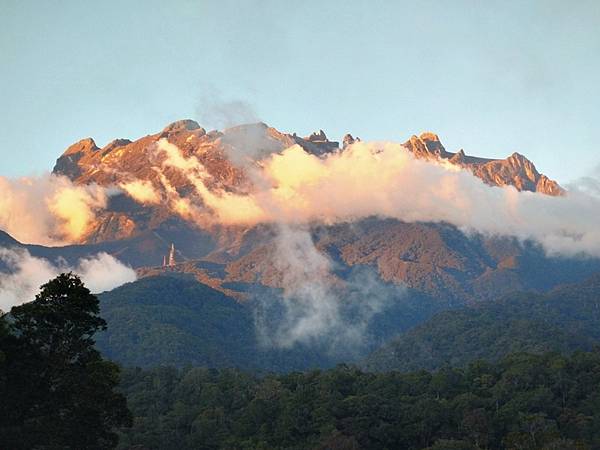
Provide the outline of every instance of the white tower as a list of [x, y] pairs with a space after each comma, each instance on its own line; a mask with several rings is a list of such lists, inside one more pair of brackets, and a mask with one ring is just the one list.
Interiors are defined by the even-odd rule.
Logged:
[[171, 246], [168, 259], [168, 265], [169, 267], [173, 267], [176, 265], [175, 254], [175, 248], [173, 243], [172, 242]]

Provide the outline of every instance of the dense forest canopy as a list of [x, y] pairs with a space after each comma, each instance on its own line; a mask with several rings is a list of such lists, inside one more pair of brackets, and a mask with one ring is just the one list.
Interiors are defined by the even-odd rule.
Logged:
[[151, 370], [131, 369], [125, 371], [121, 387], [135, 416], [133, 428], [122, 431], [118, 449], [163, 449], [428, 449], [432, 450], [519, 449], [600, 449], [600, 351], [566, 357], [553, 353], [542, 355], [514, 354], [495, 364], [477, 361], [462, 369], [444, 367], [437, 371], [367, 373], [345, 365], [329, 370], [260, 377], [234, 370], [156, 368]]
[[476, 359], [497, 360], [510, 353], [518, 352], [541, 353], [552, 351], [568, 353], [578, 350], [589, 350], [600, 343], [600, 276], [596, 275], [582, 283], [564, 286], [545, 294], [527, 293], [516, 293], [492, 302], [484, 303], [471, 307], [441, 312], [383, 346], [368, 357], [364, 363], [364, 367], [371, 370], [400, 370], [405, 371], [423, 369], [434, 370], [444, 365], [463, 366]]

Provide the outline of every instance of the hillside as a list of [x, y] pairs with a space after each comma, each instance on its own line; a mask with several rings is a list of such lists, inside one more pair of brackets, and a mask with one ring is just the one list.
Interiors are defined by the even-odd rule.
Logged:
[[260, 347], [256, 338], [252, 310], [219, 292], [188, 277], [164, 276], [145, 278], [100, 295], [101, 314], [108, 324], [108, 330], [97, 338], [98, 347], [106, 357], [127, 366], [151, 367], [169, 365], [180, 366], [195, 365], [209, 367], [235, 367], [248, 369], [289, 370], [333, 365], [332, 361], [324, 354], [309, 348], [297, 348], [286, 352]]
[[576, 350], [588, 350], [600, 343], [600, 275], [596, 275], [581, 284], [560, 287], [546, 294], [522, 293], [511, 295], [500, 300], [463, 309], [442, 312], [387, 344], [368, 357], [364, 364], [367, 369], [380, 371], [397, 370], [437, 369], [447, 364], [463, 366], [477, 359], [497, 360], [510, 352], [523, 352], [540, 353], [551, 351], [567, 353]]
[[412, 293], [398, 298], [382, 313], [374, 316], [361, 342], [332, 348], [328, 340], [299, 343], [287, 349], [263, 345], [258, 338], [260, 331], [257, 327], [256, 315], [265, 304], [261, 301], [269, 298], [270, 312], [267, 325], [274, 330], [284, 318], [277, 307], [281, 302], [278, 291], [266, 289], [254, 293], [254, 300], [241, 303], [185, 274], [173, 272], [166, 276], [149, 276], [100, 295], [101, 314], [108, 324], [108, 330], [99, 335], [97, 342], [99, 348], [105, 356], [126, 366], [150, 367], [167, 365], [180, 366], [195, 365], [215, 368], [230, 367], [258, 370], [290, 371], [310, 368], [329, 367], [341, 361], [357, 361], [398, 332], [409, 328], [429, 317], [436, 310], [433, 300]]

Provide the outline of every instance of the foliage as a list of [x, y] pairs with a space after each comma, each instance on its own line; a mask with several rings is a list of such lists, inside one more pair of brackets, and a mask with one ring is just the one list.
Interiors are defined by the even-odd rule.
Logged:
[[119, 448], [168, 449], [423, 449], [435, 450], [514, 449], [599, 449], [600, 442], [600, 352], [578, 352], [567, 358], [553, 353], [543, 355], [513, 354], [495, 364], [477, 361], [462, 369], [445, 367], [436, 372], [388, 373], [367, 373], [348, 366], [339, 366], [332, 370], [259, 377], [234, 370], [157, 368], [152, 370], [130, 369], [125, 371], [121, 388], [126, 395], [135, 417], [133, 427], [122, 434]]
[[[98, 347], [105, 356], [125, 366], [153, 367], [160, 365], [171, 365], [181, 367], [187, 365], [221, 368], [232, 367], [255, 370], [286, 371], [320, 367], [333, 367], [337, 362], [363, 358], [378, 344], [401, 330], [430, 315], [430, 307], [424, 298], [400, 299], [377, 317], [368, 333], [374, 339], [361, 348], [352, 348], [353, 353], [337, 351], [327, 341], [321, 346], [314, 342], [309, 345], [298, 344], [290, 348], [283, 349], [265, 346], [256, 338], [260, 333], [255, 324], [255, 305], [252, 301], [238, 302], [222, 293], [191, 278], [171, 276], [156, 276], [141, 279], [100, 295], [101, 314], [109, 324], [109, 329], [98, 336]], [[253, 297], [262, 298], [275, 295], [272, 291], [253, 292]], [[278, 297], [272, 303], [280, 302]]]
[[119, 368], [113, 363], [103, 360], [94, 346], [93, 334], [107, 326], [98, 315], [99, 310], [98, 301], [74, 274], [63, 274], [44, 285], [34, 301], [10, 309], [11, 322], [0, 339], [5, 360], [1, 366], [3, 383], [1, 395], [0, 448], [21, 449], [50, 448], [104, 449], [116, 446], [117, 437], [113, 429], [130, 423], [130, 415], [126, 407], [125, 398], [114, 390], [119, 381]]
[[371, 370], [415, 370], [423, 368], [432, 370], [446, 365], [463, 366], [476, 359], [497, 360], [512, 352], [542, 353], [549, 351], [568, 353], [578, 350], [589, 350], [600, 341], [600, 276], [595, 276], [583, 283], [559, 288], [546, 294], [518, 293], [490, 303], [481, 304], [468, 308], [441, 312], [391, 342], [369, 356], [363, 366]]

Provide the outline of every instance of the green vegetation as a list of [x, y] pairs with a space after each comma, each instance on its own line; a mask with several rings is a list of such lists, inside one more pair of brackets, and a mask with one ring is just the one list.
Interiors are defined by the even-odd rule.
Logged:
[[394, 340], [369, 356], [364, 365], [371, 370], [401, 370], [436, 369], [444, 365], [463, 366], [476, 359], [495, 361], [507, 354], [515, 352], [543, 353], [549, 351], [568, 353], [578, 350], [589, 350], [600, 341], [600, 276], [596, 276], [581, 284], [561, 287], [546, 294], [518, 293], [495, 302], [481, 304], [474, 307], [442, 312]]
[[188, 277], [157, 276], [145, 278], [100, 295], [101, 313], [109, 325], [108, 330], [98, 335], [97, 346], [107, 358], [129, 367], [184, 366], [201, 366], [217, 368], [232, 367], [247, 369], [263, 369], [280, 371], [335, 365], [328, 355], [308, 346], [298, 346], [288, 351], [262, 347], [257, 342], [252, 309], [217, 291]]
[[[160, 365], [203, 365], [211, 367], [233, 366], [240, 360], [243, 366], [249, 365], [254, 347], [252, 316], [245, 312], [246, 308], [220, 292], [194, 280], [171, 277], [149, 277], [123, 286], [100, 296], [102, 317], [111, 325], [107, 331], [98, 336], [98, 346], [106, 357], [128, 366], [150, 367]], [[227, 348], [231, 351], [221, 351]]]
[[[162, 365], [183, 366], [201, 366], [217, 368], [234, 367], [242, 369], [276, 371], [302, 370], [318, 367], [323, 368], [332, 367], [339, 362], [358, 361], [390, 337], [432, 315], [433, 306], [427, 297], [403, 296], [393, 300], [383, 313], [373, 318], [362, 347], [347, 349], [332, 348], [328, 342], [305, 345], [298, 344], [288, 349], [265, 347], [258, 342], [254, 319], [256, 311], [252, 302], [240, 303], [218, 291], [198, 282], [191, 277], [156, 276], [141, 279], [100, 295], [101, 316], [109, 323], [108, 331], [98, 334], [97, 344], [104, 356], [125, 366], [153, 367]], [[273, 298], [272, 305], [280, 305], [280, 299], [274, 291], [266, 290], [254, 294], [260, 299]], [[276, 311], [267, 323], [272, 326], [280, 318]]]
[[135, 369], [125, 371], [121, 387], [135, 416], [133, 428], [122, 432], [119, 448], [162, 449], [433, 449], [441, 450], [458, 449], [599, 449], [600, 442], [600, 351], [563, 357], [557, 354], [534, 355], [514, 354], [496, 364], [475, 362], [462, 369], [444, 367], [434, 373], [424, 371], [408, 373], [368, 373], [346, 366], [324, 371], [257, 377], [233, 370], [159, 368], [146, 371]]
[[98, 301], [75, 275], [63, 274], [44, 285], [34, 301], [11, 309], [9, 322], [4, 315], [0, 320], [0, 439], [0, 449], [112, 449], [118, 443], [114, 428], [128, 425], [132, 420], [126, 407], [125, 398], [114, 390], [119, 381], [119, 368], [113, 363], [103, 360], [94, 346], [93, 334], [97, 331], [105, 328], [106, 324], [98, 315]]
[[[443, 313], [375, 354], [371, 361], [404, 367], [432, 366], [438, 370], [367, 372], [344, 364], [328, 370], [265, 375], [220, 367], [242, 361], [248, 368], [287, 367], [302, 361], [307, 365], [322, 359], [305, 348], [287, 352], [257, 348], [249, 308], [193, 280], [160, 277], [144, 279], [103, 295], [102, 310], [117, 327], [117, 332], [107, 331], [97, 300], [75, 275], [64, 274], [44, 285], [34, 301], [12, 309], [9, 316], [0, 316], [0, 449], [188, 449], [453, 450], [501, 449], [530, 450], [600, 450], [600, 349], [591, 348], [600, 338], [600, 277], [544, 295], [519, 294], [489, 305]], [[183, 367], [125, 368], [119, 385], [119, 369], [114, 363], [103, 360], [94, 345], [94, 334], [99, 331], [106, 349], [150, 365], [170, 360], [174, 365], [185, 360], [214, 368]], [[385, 351], [402, 349], [402, 353], [386, 355]], [[525, 349], [543, 354], [511, 352]], [[582, 347], [593, 349], [588, 352], [572, 351]], [[570, 353], [546, 352], [550, 348]], [[154, 341], [157, 354], [151, 355]]]

